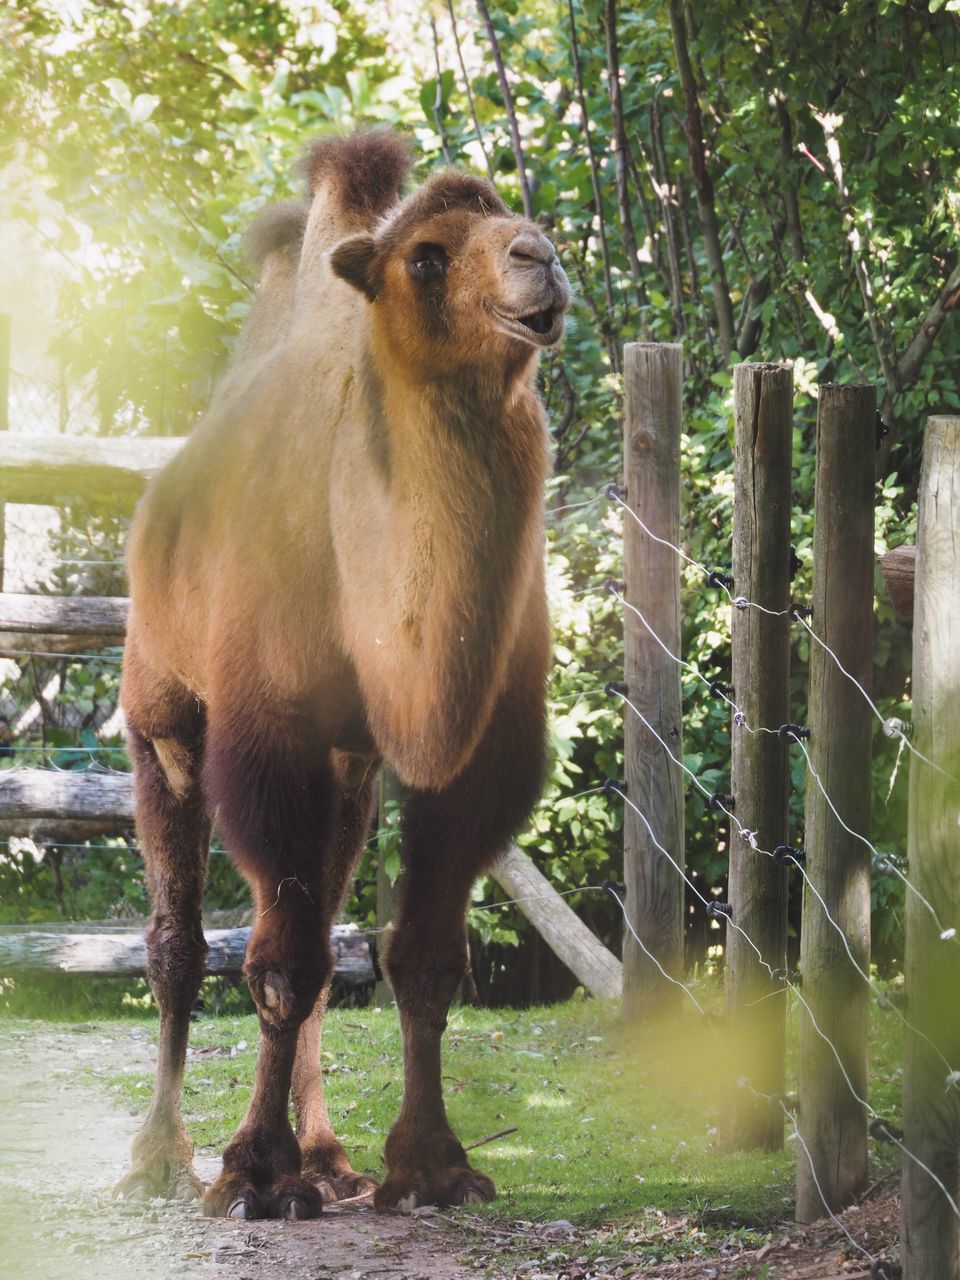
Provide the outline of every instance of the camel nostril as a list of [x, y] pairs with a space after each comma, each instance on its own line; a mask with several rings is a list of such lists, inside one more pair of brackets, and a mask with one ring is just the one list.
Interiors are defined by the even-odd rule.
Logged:
[[509, 257], [521, 266], [548, 266], [557, 259], [552, 245], [545, 237], [527, 233], [521, 233], [511, 244], [509, 250]]

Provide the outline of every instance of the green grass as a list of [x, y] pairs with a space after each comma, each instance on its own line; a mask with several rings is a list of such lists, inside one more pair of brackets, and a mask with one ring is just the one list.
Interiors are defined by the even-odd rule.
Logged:
[[[712, 1069], [717, 1052], [698, 1020], [683, 1020], [672, 1041], [626, 1030], [614, 1011], [591, 1001], [578, 1000], [562, 1005], [522, 1011], [454, 1010], [445, 1040], [444, 1087], [450, 1119], [465, 1144], [515, 1124], [519, 1131], [477, 1150], [471, 1159], [494, 1178], [500, 1194], [495, 1212], [528, 1220], [563, 1217], [583, 1223], [630, 1220], [647, 1208], [760, 1225], [790, 1216], [794, 1155], [722, 1154], [716, 1146], [716, 1127], [720, 1101]], [[326, 1093], [333, 1123], [358, 1169], [382, 1173], [382, 1143], [399, 1106], [402, 1082], [398, 1023], [394, 1010], [330, 1011], [323, 1042]], [[189, 1128], [198, 1145], [220, 1149], [244, 1115], [254, 1068], [257, 1027], [254, 1018], [227, 1018], [196, 1023], [185, 1081], [185, 1107]], [[123, 1076], [116, 1081], [129, 1100], [147, 1105], [149, 1080]]]
[[[585, 1228], [608, 1224], [616, 1234], [656, 1225], [655, 1214], [684, 1215], [692, 1225], [676, 1248], [702, 1247], [704, 1230], [712, 1240], [740, 1231], [759, 1244], [765, 1232], [791, 1217], [795, 1150], [789, 1141], [782, 1154], [724, 1153], [718, 1147], [716, 1130], [722, 1104], [719, 1036], [694, 1015], [682, 1017], [670, 1033], [626, 1028], [613, 1008], [583, 998], [565, 1004], [526, 1010], [454, 1009], [445, 1039], [444, 1088], [450, 1119], [464, 1144], [515, 1124], [519, 1131], [476, 1150], [470, 1158], [496, 1180], [500, 1198], [480, 1213], [527, 1221], [568, 1219]], [[327, 1099], [334, 1125], [358, 1169], [381, 1174], [383, 1142], [401, 1101], [400, 1033], [394, 1009], [331, 1010], [325, 1025], [323, 1056]], [[183, 1108], [196, 1145], [220, 1151], [244, 1115], [253, 1076], [258, 1034], [255, 1017], [201, 1018], [192, 1028]], [[881, 1114], [897, 1118], [899, 1026], [891, 1014], [878, 1014], [874, 1039], [873, 1100]], [[123, 1105], [146, 1109], [153, 1079], [148, 1075], [123, 1074], [111, 1080]], [[97, 1022], [98, 1030], [128, 1038], [132, 1021]], [[893, 1149], [879, 1148], [876, 1174], [893, 1164]], [[155, 1036], [155, 1021], [139, 1014]]]

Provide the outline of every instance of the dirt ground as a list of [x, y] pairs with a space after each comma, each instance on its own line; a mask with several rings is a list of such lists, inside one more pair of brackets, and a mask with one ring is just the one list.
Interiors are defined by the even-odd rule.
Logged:
[[[893, 1192], [882, 1190], [844, 1215], [844, 1224], [863, 1252], [854, 1247], [834, 1223], [785, 1232], [761, 1250], [746, 1254], [734, 1246], [709, 1262], [653, 1262], [652, 1257], [690, 1235], [689, 1220], [663, 1217], [650, 1232], [578, 1231], [562, 1220], [548, 1224], [507, 1223], [421, 1209], [411, 1216], [376, 1214], [365, 1205], [329, 1206], [320, 1220], [305, 1223], [239, 1222], [203, 1219], [198, 1207], [154, 1201], [135, 1203], [113, 1200], [109, 1189], [125, 1169], [131, 1141], [139, 1122], [96, 1079], [127, 1070], [148, 1074], [154, 1054], [141, 1028], [120, 1039], [91, 1026], [66, 1031], [0, 1028], [0, 1274], [7, 1280], [263, 1280], [455, 1280], [482, 1275], [529, 1280], [780, 1280], [855, 1280], [884, 1274], [870, 1268], [865, 1256], [888, 1257], [897, 1237], [897, 1204]], [[216, 1175], [218, 1161], [200, 1156], [196, 1170], [207, 1181]]]

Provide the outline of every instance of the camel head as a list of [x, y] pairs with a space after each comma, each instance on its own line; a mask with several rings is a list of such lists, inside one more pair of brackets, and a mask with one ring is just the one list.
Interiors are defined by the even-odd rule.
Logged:
[[539, 350], [559, 342], [570, 300], [570, 288], [551, 242], [533, 223], [511, 214], [490, 183], [465, 173], [450, 171], [437, 175], [395, 208], [374, 231], [344, 239], [331, 252], [333, 272], [362, 292], [372, 305], [374, 342], [415, 375], [435, 377], [454, 374], [468, 368], [526, 369]]

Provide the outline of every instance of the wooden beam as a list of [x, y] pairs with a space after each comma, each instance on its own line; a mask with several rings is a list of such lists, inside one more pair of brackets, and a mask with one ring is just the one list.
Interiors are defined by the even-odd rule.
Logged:
[[147, 481], [178, 453], [185, 441], [182, 437], [112, 438], [53, 435], [31, 436], [0, 432], [0, 491], [7, 502], [57, 504], [82, 496], [110, 495], [112, 500], [133, 499], [142, 491]]
[[761, 607], [732, 610], [732, 698], [745, 717], [745, 725], [733, 717], [731, 782], [736, 818], [729, 832], [729, 899], [736, 928], [726, 928], [725, 1008], [737, 1057], [736, 1077], [749, 1077], [754, 1089], [734, 1088], [720, 1124], [726, 1149], [782, 1149], [784, 1113], [756, 1094], [779, 1095], [785, 1092], [786, 990], [769, 972], [786, 969], [787, 941], [788, 868], [761, 854], [739, 835], [743, 827], [753, 832], [760, 848], [769, 852], [788, 841], [789, 756], [787, 743], [757, 731], [789, 722], [790, 633], [786, 611], [790, 601], [790, 550], [793, 413], [793, 377], [790, 365], [754, 363], [734, 367], [735, 466], [732, 563], [735, 592]]
[[[0, 973], [15, 975], [57, 972], [84, 976], [123, 977], [144, 976], [146, 972], [146, 949], [143, 923], [128, 928], [118, 922], [112, 930], [78, 924], [68, 928], [42, 925], [0, 927]], [[370, 943], [353, 923], [332, 927], [331, 939], [335, 960], [334, 980], [349, 986], [372, 985], [375, 979], [373, 957]], [[226, 929], [205, 929], [205, 937], [209, 948], [205, 970], [207, 974], [240, 973], [251, 928], [241, 927]]]
[[562, 962], [570, 969], [590, 994], [598, 998], [611, 999], [621, 997], [623, 986], [623, 967], [573, 911], [529, 858], [512, 845], [489, 872], [528, 919]]
[[[905, 978], [910, 1022], [904, 1033], [903, 1116], [904, 1148], [916, 1158], [903, 1158], [901, 1258], [907, 1280], [939, 1280], [960, 1275], [960, 1221], [945, 1192], [960, 1199], [960, 1093], [946, 1066], [960, 1068], [960, 948], [952, 931], [960, 927], [960, 787], [955, 780], [960, 776], [960, 495], [960, 417], [930, 417], [925, 433], [919, 498], [916, 621], [913, 631], [913, 715], [916, 746], [926, 759], [911, 760], [907, 856], [914, 892], [906, 895]], [[933, 904], [943, 932], [926, 906]]]
[[[642, 611], [657, 639], [629, 607], [624, 607], [624, 672], [628, 698], [648, 722], [624, 704], [624, 771], [627, 799], [624, 803], [624, 872], [627, 914], [643, 946], [627, 931], [624, 938], [624, 1013], [633, 1019], [678, 1007], [683, 966], [684, 881], [657, 845], [662, 845], [679, 866], [684, 864], [684, 779], [656, 735], [682, 757], [682, 721], [680, 668], [669, 654], [680, 654], [679, 559], [673, 547], [680, 542], [680, 457], [683, 348], [678, 344], [630, 343], [624, 348], [624, 477], [629, 507], [642, 518], [652, 538], [625, 511], [623, 519], [625, 602]], [[675, 980], [668, 982], [649, 955]]]
[[0, 598], [0, 633], [21, 633], [52, 637], [71, 636], [97, 638], [103, 637], [122, 638], [125, 632], [130, 602], [126, 597], [59, 596], [15, 593], [1, 593]]
[[[870, 989], [860, 976], [870, 968], [870, 858], [867, 846], [850, 831], [869, 839], [871, 808], [871, 711], [862, 694], [820, 645], [811, 641], [808, 711], [810, 761], [805, 795], [805, 840], [808, 878], [803, 897], [800, 964], [806, 1010], [800, 1015], [799, 1096], [796, 1215], [799, 1222], [811, 1222], [849, 1206], [867, 1186], [867, 1114], [857, 1098], [867, 1098]], [[817, 428], [812, 626], [845, 668], [869, 691], [873, 673], [875, 388], [871, 385], [820, 386]]]
[[38, 819], [70, 822], [79, 821], [94, 824], [102, 822], [112, 827], [120, 823], [133, 824], [133, 800], [131, 775], [122, 773], [115, 774], [76, 770], [64, 771], [30, 768], [15, 768], [0, 772], [0, 818], [12, 834], [18, 834], [17, 823], [25, 827]]

